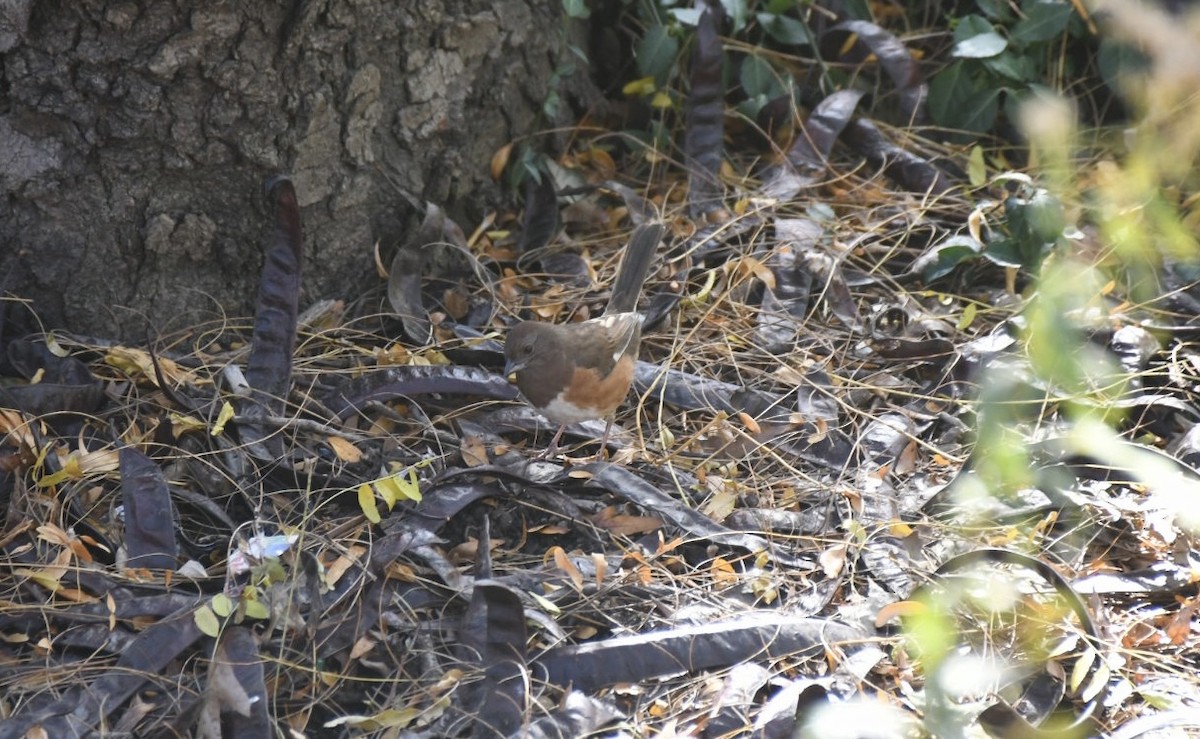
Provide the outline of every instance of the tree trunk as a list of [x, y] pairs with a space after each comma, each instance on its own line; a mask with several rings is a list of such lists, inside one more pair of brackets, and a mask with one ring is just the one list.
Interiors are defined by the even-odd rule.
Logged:
[[43, 324], [104, 336], [135, 338], [204, 321], [251, 314], [269, 216], [260, 204], [262, 182], [274, 172], [292, 174], [306, 227], [303, 304], [326, 297], [353, 299], [381, 283], [373, 268], [372, 247], [378, 239], [386, 249], [399, 239], [416, 213], [400, 192], [438, 203], [469, 228], [500, 196], [487, 171], [490, 157], [502, 144], [531, 131], [558, 53], [561, 2], [545, 0], [0, 0], [0, 290], [30, 301]]

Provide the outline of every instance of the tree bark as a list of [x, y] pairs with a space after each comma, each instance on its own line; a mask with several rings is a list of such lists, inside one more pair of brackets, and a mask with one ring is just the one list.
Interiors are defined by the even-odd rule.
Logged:
[[561, 2], [548, 0], [0, 0], [0, 291], [29, 300], [42, 323], [103, 336], [133, 338], [251, 312], [270, 217], [261, 205], [261, 184], [275, 172], [292, 174], [305, 221], [305, 282], [301, 305], [326, 297], [352, 299], [380, 285], [371, 258], [374, 243], [390, 247], [420, 215], [399, 192], [439, 204], [468, 227], [501, 197], [488, 175], [489, 158], [502, 144], [531, 131], [558, 54]]

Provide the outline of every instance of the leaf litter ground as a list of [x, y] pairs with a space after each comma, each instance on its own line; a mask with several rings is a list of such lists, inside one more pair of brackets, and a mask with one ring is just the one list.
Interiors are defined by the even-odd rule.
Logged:
[[[673, 736], [790, 736], [800, 723], [827, 737], [831, 720], [861, 737], [871, 724], [890, 736], [936, 731], [1004, 737], [1032, 723], [1077, 733], [1179, 719], [1194, 694], [1194, 559], [1176, 514], [1157, 488], [1194, 486], [1197, 357], [1187, 288], [1160, 302], [1131, 304], [1110, 284], [1068, 320], [1084, 342], [1113, 360], [1105, 394], [1068, 393], [1039, 378], [1027, 351], [1025, 313], [1034, 294], [1028, 274], [954, 252], [948, 270], [942, 252], [967, 234], [978, 203], [954, 192], [918, 195], [869, 164], [880, 126], [857, 131], [865, 145], [817, 170], [790, 164], [757, 172], [744, 161], [710, 175], [635, 148], [616, 183], [605, 137], [581, 138], [559, 165], [586, 185], [570, 205], [551, 193], [464, 236], [431, 207], [417, 240], [402, 247], [389, 284], [349, 305], [321, 304], [296, 317], [294, 291], [281, 290], [279, 316], [201, 326], [136, 347], [55, 332], [11, 343], [10, 364], [26, 379], [4, 387], [5, 590], [2, 736], [99, 734], [257, 736], [285, 728], [298, 736]], [[502, 330], [521, 314], [559, 322], [599, 315], [630, 223], [663, 217], [670, 232], [641, 304], [648, 317], [638, 378], [605, 459], [596, 459], [602, 423], [571, 428], [565, 457], [535, 460], [553, 429], [523, 405], [499, 372]], [[1088, 436], [1063, 420], [1065, 408], [1104, 397], [1118, 436]], [[989, 458], [1021, 449], [1019, 480], [999, 492]], [[300, 232], [283, 195], [273, 248], [293, 248]], [[936, 153], [910, 137], [914, 167]], [[236, 367], [249, 364], [266, 380], [242, 380]], [[721, 208], [682, 193], [719, 194]], [[1152, 463], [1161, 477], [1138, 477]]]

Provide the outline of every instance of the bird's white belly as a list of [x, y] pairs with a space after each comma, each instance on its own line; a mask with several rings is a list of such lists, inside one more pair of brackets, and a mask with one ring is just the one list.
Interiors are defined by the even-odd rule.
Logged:
[[597, 419], [595, 412], [580, 407], [564, 399], [561, 394], [553, 399], [542, 412], [550, 420], [560, 424], [570, 424]]

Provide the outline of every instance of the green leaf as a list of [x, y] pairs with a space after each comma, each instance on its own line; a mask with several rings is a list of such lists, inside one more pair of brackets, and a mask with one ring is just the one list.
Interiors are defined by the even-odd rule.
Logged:
[[813, 38], [811, 31], [804, 22], [786, 15], [769, 13], [758, 13], [757, 20], [771, 38], [783, 44], [798, 45], [810, 45]]
[[733, 33], [737, 34], [745, 28], [748, 18], [748, 0], [721, 0], [721, 4], [725, 11], [726, 16], [732, 20], [733, 28]]
[[542, 109], [547, 118], [555, 118], [557, 114], [557, 109], [560, 102], [560, 98], [557, 91], [551, 90], [543, 103]]
[[997, 33], [993, 31], [972, 36], [956, 43], [952, 50], [952, 56], [959, 58], [977, 58], [982, 59], [996, 56], [1002, 53], [1008, 46], [1007, 40]]
[[1042, 77], [1037, 72], [1035, 65], [1029, 57], [1015, 54], [1010, 51], [1006, 52], [994, 57], [982, 60], [982, 64], [990, 71], [1000, 76], [1019, 82], [1027, 82]]
[[766, 4], [766, 10], [768, 14], [781, 15], [792, 9], [796, 5], [795, 0], [769, 0]]
[[956, 62], [940, 72], [930, 82], [928, 103], [930, 113], [935, 123], [945, 126], [962, 101], [975, 92], [975, 87], [963, 62]]
[[1028, 8], [1026, 17], [1013, 26], [1011, 34], [1013, 41], [1022, 44], [1049, 41], [1064, 32], [1074, 10], [1069, 3], [1051, 2], [1039, 2]]
[[1046, 190], [1041, 190], [1025, 204], [1025, 218], [1031, 240], [1039, 244], [1054, 243], [1061, 237], [1066, 224], [1065, 212], [1061, 202]]
[[748, 98], [736, 105], [736, 110], [750, 120], [755, 120], [762, 109], [770, 101], [766, 95], [760, 94]]
[[672, 8], [669, 12], [677, 21], [683, 25], [691, 27], [697, 27], [703, 8]]
[[1011, 21], [1013, 18], [1013, 14], [1008, 4], [1005, 0], [976, 0], [976, 5], [982, 13], [990, 19], [1002, 22]]
[[568, 17], [579, 19], [586, 19], [590, 17], [590, 9], [587, 7], [586, 0], [563, 0], [563, 5], [564, 11]]
[[1000, 266], [1018, 268], [1023, 266], [1023, 256], [1014, 239], [1008, 238], [1002, 238], [989, 242], [983, 256], [991, 262]]
[[1121, 91], [1121, 80], [1128, 77], [1145, 73], [1148, 69], [1149, 63], [1146, 55], [1134, 47], [1121, 41], [1105, 38], [1101, 40], [1096, 57], [1096, 62], [1101, 77], [1111, 90]]
[[985, 89], [971, 95], [964, 101], [961, 109], [951, 119], [951, 126], [964, 131], [978, 133], [983, 133], [991, 130], [994, 124], [998, 112], [1000, 89]]
[[872, 20], [872, 15], [869, 0], [847, 0], [843, 3], [842, 7], [848, 17], [853, 19], [864, 20]]
[[759, 56], [746, 56], [741, 66], [739, 76], [742, 87], [748, 97], [765, 96], [769, 97], [775, 88], [780, 87], [774, 71], [769, 63]]
[[930, 253], [924, 254], [914, 263], [913, 267], [920, 269], [925, 282], [931, 282], [950, 273], [962, 262], [976, 257], [980, 252], [982, 245], [970, 236], [960, 235], [948, 238]]
[[956, 43], [961, 42], [976, 36], [992, 33], [996, 33], [995, 27], [984, 17], [977, 15], [969, 15], [960, 19], [954, 27], [953, 39]]
[[641, 76], [653, 76], [660, 86], [665, 84], [670, 71], [678, 54], [679, 44], [663, 25], [654, 25], [648, 28], [638, 45], [637, 52], [637, 66]]

